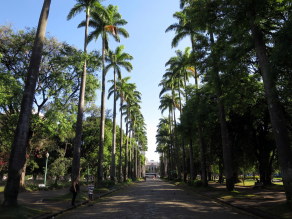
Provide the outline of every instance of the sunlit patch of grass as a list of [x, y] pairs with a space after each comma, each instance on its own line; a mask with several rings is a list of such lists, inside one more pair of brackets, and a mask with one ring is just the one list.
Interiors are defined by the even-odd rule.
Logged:
[[273, 182], [273, 184], [278, 185], [282, 185], [283, 187], [283, 182]]
[[105, 193], [110, 191], [110, 189], [105, 187], [99, 187], [101, 188], [96, 188], [94, 191], [94, 192], [99, 193]]
[[249, 179], [247, 180], [243, 181], [245, 182], [242, 181], [238, 183], [234, 184], [237, 186], [254, 186], [256, 181], [254, 180]]
[[234, 196], [228, 195], [224, 196], [219, 197], [222, 199], [230, 199], [234, 198]]
[[236, 199], [251, 198], [257, 196], [253, 194], [248, 194], [242, 193], [238, 191], [235, 190], [231, 192], [225, 192], [218, 194], [217, 193], [217, 198], [226, 199], [230, 199], [234, 198]]
[[1, 214], [0, 217], [3, 218], [19, 218], [17, 219], [26, 218], [31, 218], [41, 214], [45, 212], [44, 211], [37, 209], [35, 209], [24, 206], [18, 205], [20, 206], [12, 207], [8, 207], [0, 206], [0, 210]]

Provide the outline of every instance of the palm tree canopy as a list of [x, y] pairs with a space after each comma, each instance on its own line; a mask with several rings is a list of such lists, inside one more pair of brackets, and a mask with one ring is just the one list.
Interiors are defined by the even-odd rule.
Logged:
[[105, 71], [108, 72], [109, 70], [109, 69], [113, 68], [116, 73], [117, 73], [119, 78], [121, 78], [121, 66], [129, 72], [133, 69], [132, 63], [128, 62], [134, 58], [129, 54], [124, 52], [123, 53], [124, 47], [123, 45], [119, 46], [118, 46], [114, 52], [110, 50], [108, 51], [108, 55], [106, 56], [106, 60], [109, 64], [106, 66]]
[[67, 20], [69, 20], [76, 16], [78, 14], [84, 11], [86, 12], [88, 10], [92, 11], [94, 10], [103, 8], [103, 7], [98, 0], [76, 0], [77, 2], [70, 11], [68, 15], [67, 16]]
[[[118, 6], [109, 5], [103, 10], [99, 9], [101, 8], [96, 8], [96, 10], [93, 10], [91, 14], [91, 18], [88, 25], [94, 29], [89, 35], [88, 38], [88, 42], [92, 41], [93, 39], [97, 40], [99, 36], [103, 36], [105, 41], [106, 48], [108, 51], [108, 34], [111, 35], [118, 43], [120, 40], [120, 35], [121, 35], [126, 38], [130, 37], [129, 36], [129, 34], [125, 29], [121, 27], [127, 24], [127, 21], [123, 19], [121, 15], [118, 11]], [[86, 21], [82, 21], [78, 26], [78, 27], [82, 27], [86, 25]]]

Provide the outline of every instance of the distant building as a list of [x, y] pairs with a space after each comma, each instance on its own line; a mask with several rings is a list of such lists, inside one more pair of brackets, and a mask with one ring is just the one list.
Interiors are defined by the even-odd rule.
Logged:
[[148, 161], [147, 159], [146, 164], [146, 173], [159, 173], [159, 162], [157, 162], [153, 160]]

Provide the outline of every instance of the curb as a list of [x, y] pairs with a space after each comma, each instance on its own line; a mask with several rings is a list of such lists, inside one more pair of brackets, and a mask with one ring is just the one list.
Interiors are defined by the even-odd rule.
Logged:
[[200, 194], [201, 195], [217, 202], [223, 205], [226, 205], [237, 210], [241, 210], [240, 211], [250, 215], [262, 218], [269, 219], [278, 219], [278, 217], [273, 216], [261, 210], [251, 207], [243, 207], [231, 204], [232, 203], [227, 202], [217, 198], [214, 198]]
[[[63, 210], [53, 213], [45, 213], [32, 218], [33, 219], [49, 219], [53, 218], [58, 215], [62, 214], [68, 211], [75, 209], [80, 206], [88, 204], [90, 202], [87, 200], [85, 201], [84, 201], [80, 203]], [[119, 188], [114, 189], [107, 192], [99, 195], [95, 198], [92, 200], [96, 200], [108, 195], [121, 189], [123, 187], [119, 187]]]

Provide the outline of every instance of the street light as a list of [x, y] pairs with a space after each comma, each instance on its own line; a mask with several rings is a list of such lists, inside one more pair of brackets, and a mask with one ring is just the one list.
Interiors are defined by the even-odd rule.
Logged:
[[46, 187], [46, 179], [47, 171], [47, 167], [49, 154], [47, 151], [46, 156], [46, 162], [45, 173], [44, 184]]

